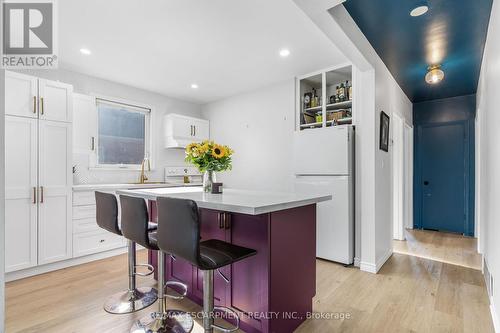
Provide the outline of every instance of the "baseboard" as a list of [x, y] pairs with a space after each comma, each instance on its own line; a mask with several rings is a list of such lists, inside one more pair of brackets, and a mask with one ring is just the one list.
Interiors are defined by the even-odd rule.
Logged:
[[94, 261], [111, 257], [122, 254], [127, 252], [127, 247], [120, 247], [120, 248], [98, 253], [62, 261], [44, 265], [30, 268], [22, 270], [11, 272], [5, 274], [5, 282], [8, 282], [20, 279], [37, 275], [49, 272], [74, 266]]
[[383, 257], [382, 257], [377, 261], [376, 268], [377, 272], [378, 272], [392, 255], [393, 254], [393, 250], [394, 249], [390, 248]]
[[387, 260], [391, 257], [393, 253], [392, 248], [388, 250], [386, 254], [377, 261], [376, 264], [372, 263], [366, 262], [361, 261], [359, 266], [361, 271], [369, 272], [375, 274], [380, 270]]
[[494, 305], [492, 298], [490, 296], [490, 310], [494, 328], [494, 330], [496, 333], [500, 333], [500, 320], [497, 312]]
[[360, 267], [361, 260], [360, 259], [360, 258], [355, 257], [354, 260], [354, 266], [356, 267]]
[[360, 265], [360, 270], [363, 271], [375, 274], [377, 273], [376, 265], [372, 263], [362, 262], [361, 260]]

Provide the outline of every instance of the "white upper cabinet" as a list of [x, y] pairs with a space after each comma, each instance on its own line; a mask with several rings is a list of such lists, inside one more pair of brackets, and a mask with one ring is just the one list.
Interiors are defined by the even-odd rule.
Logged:
[[34, 118], [38, 117], [37, 109], [38, 93], [38, 78], [9, 71], [5, 71], [5, 113], [8, 115], [13, 115]]
[[193, 132], [194, 136], [196, 139], [196, 141], [201, 141], [210, 139], [209, 138], [209, 121], [202, 119], [194, 119], [192, 123], [193, 127]]
[[57, 121], [68, 122], [72, 122], [72, 98], [73, 88], [71, 85], [59, 82], [40, 79], [39, 82], [39, 109], [40, 119]]
[[184, 148], [191, 142], [197, 142], [209, 139], [209, 121], [202, 119], [176, 114], [167, 114], [164, 119], [165, 133], [165, 148]]
[[38, 140], [37, 129], [38, 120], [24, 117], [5, 116], [5, 157], [7, 162], [5, 168], [5, 271], [9, 272], [36, 266], [37, 262], [37, 147]]
[[297, 131], [355, 124], [355, 99], [353, 98], [356, 94], [356, 70], [354, 66], [350, 64], [346, 64], [323, 70], [296, 78], [296, 97]]
[[75, 152], [90, 152], [96, 150], [97, 124], [97, 111], [95, 97], [81, 94], [74, 93], [73, 96], [73, 147]]
[[39, 121], [39, 206], [38, 237], [38, 261], [39, 265], [67, 259], [72, 257], [72, 191], [71, 154], [72, 144], [71, 123], [48, 121]]

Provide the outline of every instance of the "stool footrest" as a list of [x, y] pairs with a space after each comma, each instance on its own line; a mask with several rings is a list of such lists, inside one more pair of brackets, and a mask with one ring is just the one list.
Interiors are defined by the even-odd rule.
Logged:
[[181, 295], [176, 295], [165, 293], [164, 296], [165, 296], [172, 299], [180, 300], [184, 298], [187, 294], [188, 290], [188, 286], [185, 284], [181, 282], [172, 280], [170, 280], [165, 283], [165, 290], [167, 286], [168, 287], [173, 287], [171, 286], [180, 287], [182, 290], [183, 291], [179, 294]]
[[219, 330], [225, 333], [229, 333], [237, 331], [239, 328], [240, 320], [238, 314], [233, 310], [227, 307], [222, 307], [216, 306], [212, 309], [227, 313], [233, 316], [236, 320], [236, 325], [233, 327], [228, 328], [224, 327], [214, 324], [212, 324], [212, 328]]
[[[139, 276], [144, 277], [149, 276], [154, 273], [154, 268], [152, 265], [148, 264], [137, 264], [134, 266], [134, 270], [133, 274]], [[137, 272], [137, 268], [140, 267], [144, 267], [149, 271], [146, 273], [141, 273]]]

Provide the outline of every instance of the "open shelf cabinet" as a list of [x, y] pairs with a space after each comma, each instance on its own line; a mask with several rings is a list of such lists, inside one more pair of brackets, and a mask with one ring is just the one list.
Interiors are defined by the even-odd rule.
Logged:
[[335, 126], [339, 126], [353, 124], [354, 81], [353, 68], [351, 64], [347, 64], [336, 67], [323, 70], [296, 78], [296, 90], [297, 94], [296, 101], [297, 125], [297, 130], [314, 129]]

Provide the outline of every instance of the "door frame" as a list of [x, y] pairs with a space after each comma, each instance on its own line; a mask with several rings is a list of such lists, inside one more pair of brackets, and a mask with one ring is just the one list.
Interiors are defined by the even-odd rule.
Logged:
[[404, 149], [404, 124], [402, 118], [393, 112], [392, 131], [392, 183], [393, 203], [392, 207], [393, 225], [393, 239], [400, 240], [405, 240], [404, 227]]
[[474, 164], [474, 157], [475, 151], [474, 147], [475, 131], [475, 126], [474, 121], [469, 119], [442, 123], [434, 123], [418, 124], [414, 133], [414, 150], [415, 154], [414, 165], [413, 189], [414, 201], [413, 210], [414, 228], [423, 229], [423, 203], [422, 196], [423, 192], [422, 185], [422, 152], [421, 141], [423, 128], [427, 128], [440, 127], [454, 125], [464, 125], [464, 175], [465, 179], [464, 194], [464, 235], [469, 236], [474, 236], [474, 210], [475, 212], [474, 201], [475, 196], [474, 192], [475, 182], [474, 175], [475, 171]]
[[413, 212], [413, 164], [414, 154], [413, 147], [414, 133], [413, 135], [414, 130], [413, 126], [405, 122], [404, 125], [404, 171], [404, 209], [403, 213], [404, 223], [404, 229], [414, 229]]

